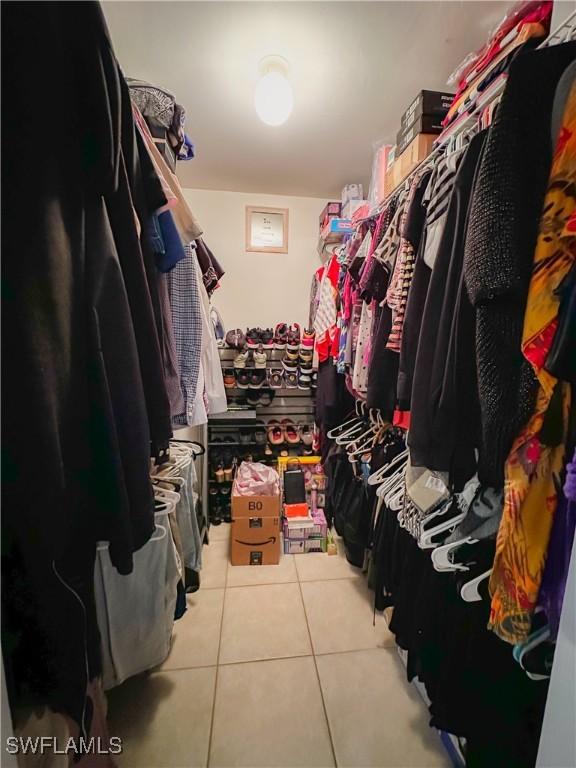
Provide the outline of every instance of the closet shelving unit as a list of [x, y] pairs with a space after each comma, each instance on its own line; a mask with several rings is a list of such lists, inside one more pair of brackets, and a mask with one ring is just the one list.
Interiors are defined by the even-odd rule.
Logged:
[[[271, 404], [267, 406], [237, 406], [238, 400], [245, 400], [246, 395], [251, 392], [256, 393], [260, 390], [235, 388], [226, 389], [229, 406], [227, 412], [210, 416], [205, 435], [205, 444], [207, 448], [204, 465], [202, 502], [205, 519], [208, 520], [209, 488], [215, 481], [212, 477], [211, 460], [216, 450], [230, 450], [241, 458], [251, 453], [255, 460], [263, 460], [275, 466], [281, 451], [287, 450], [290, 455], [301, 455], [305, 447], [302, 443], [271, 445], [273, 453], [269, 456], [264, 455], [265, 443], [258, 443], [253, 440], [246, 442], [240, 441], [240, 431], [265, 427], [270, 420], [291, 419], [296, 425], [300, 423], [313, 424], [315, 403], [314, 390], [293, 388], [270, 389], [274, 394]], [[225, 347], [219, 350], [222, 369], [233, 369], [237, 350]], [[267, 368], [282, 368], [283, 350], [265, 350], [268, 358]], [[226, 442], [222, 442], [224, 435], [228, 438]]]

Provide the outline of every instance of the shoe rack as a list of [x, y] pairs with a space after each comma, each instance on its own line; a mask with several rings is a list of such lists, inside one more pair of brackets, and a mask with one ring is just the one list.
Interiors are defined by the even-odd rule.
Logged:
[[[258, 393], [258, 389], [244, 389], [237, 387], [226, 389], [229, 411], [209, 417], [207, 441], [208, 458], [208, 472], [205, 516], [209, 519], [210, 503], [214, 504], [214, 491], [209, 491], [215, 487], [222, 489], [227, 485], [231, 485], [231, 481], [215, 478], [215, 465], [219, 455], [225, 455], [227, 464], [230, 456], [236, 456], [238, 463], [250, 454], [255, 461], [261, 461], [276, 466], [278, 458], [285, 451], [294, 456], [301, 455], [310, 448], [302, 443], [271, 445], [271, 454], [266, 455], [265, 450], [268, 442], [257, 442], [254, 438], [248, 439], [250, 433], [262, 427], [266, 429], [267, 423], [272, 420], [280, 422], [284, 419], [290, 419], [296, 426], [300, 423], [313, 424], [315, 407], [315, 390], [284, 387], [280, 389], [273, 389], [265, 385], [260, 389], [275, 393], [269, 405], [248, 405], [245, 400], [249, 392]], [[237, 350], [230, 348], [221, 348], [219, 352], [222, 369], [233, 369]], [[284, 350], [266, 350], [268, 361], [267, 368], [281, 369]]]

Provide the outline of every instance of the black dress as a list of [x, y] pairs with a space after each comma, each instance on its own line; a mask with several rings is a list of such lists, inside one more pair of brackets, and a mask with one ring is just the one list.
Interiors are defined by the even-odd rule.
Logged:
[[459, 489], [476, 470], [475, 450], [478, 440], [478, 403], [475, 364], [475, 334], [474, 313], [463, 286], [463, 257], [470, 199], [474, 180], [486, 136], [485, 132], [475, 136], [466, 150], [457, 171], [426, 299], [415, 367], [412, 394], [412, 419], [408, 440], [413, 465], [450, 473], [451, 479]]

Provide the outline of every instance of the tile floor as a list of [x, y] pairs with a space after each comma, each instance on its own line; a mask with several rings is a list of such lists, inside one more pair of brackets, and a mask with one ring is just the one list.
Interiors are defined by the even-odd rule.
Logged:
[[229, 525], [211, 528], [211, 544], [205, 548], [201, 591], [188, 596], [188, 612], [176, 623], [172, 651], [162, 666], [150, 674], [129, 680], [109, 694], [110, 734], [122, 737], [124, 750], [119, 760], [120, 768], [184, 768], [241, 766], [245, 768], [326, 768], [333, 766], [388, 768], [449, 768], [450, 763], [437, 735], [427, 726], [427, 711], [418, 693], [406, 682], [404, 670], [383, 617], [373, 615], [372, 598], [361, 573], [347, 563], [343, 555], [312, 554], [283, 556], [279, 566], [233, 567], [228, 563]]

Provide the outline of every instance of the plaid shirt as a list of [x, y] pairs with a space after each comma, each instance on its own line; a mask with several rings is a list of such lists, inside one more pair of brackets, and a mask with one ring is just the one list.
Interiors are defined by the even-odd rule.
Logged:
[[200, 365], [202, 346], [202, 321], [200, 299], [195, 264], [195, 245], [193, 243], [184, 247], [186, 258], [178, 263], [167, 276], [174, 332], [182, 393], [184, 398], [185, 410], [181, 415], [174, 417], [173, 423], [186, 425], [193, 423], [193, 414], [200, 372]]

